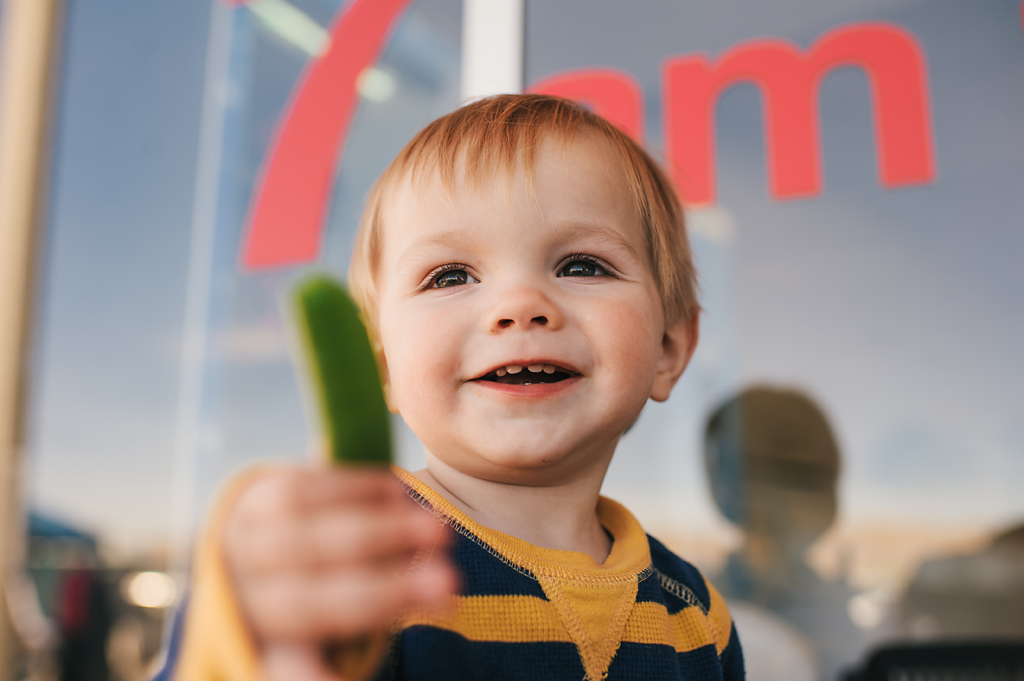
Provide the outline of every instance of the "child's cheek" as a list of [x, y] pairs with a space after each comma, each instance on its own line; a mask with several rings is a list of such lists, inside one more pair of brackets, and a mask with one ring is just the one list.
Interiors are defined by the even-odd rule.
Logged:
[[446, 400], [445, 395], [460, 376], [455, 343], [450, 334], [451, 329], [438, 320], [422, 313], [411, 312], [405, 315], [396, 329], [393, 325], [384, 344], [388, 355], [394, 401], [403, 415], [411, 415], [410, 410], [423, 410], [435, 406], [440, 407]]
[[664, 332], [659, 300], [657, 309], [648, 304], [638, 304], [638, 300], [616, 302], [608, 312], [608, 319], [616, 320], [614, 324], [607, 324], [605, 340], [608, 344], [607, 355], [603, 362], [614, 364], [618, 389], [634, 389], [641, 393], [648, 393], [653, 380]]

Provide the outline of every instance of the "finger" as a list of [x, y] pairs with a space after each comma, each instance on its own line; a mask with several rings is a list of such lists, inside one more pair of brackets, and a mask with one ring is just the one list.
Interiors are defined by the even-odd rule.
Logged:
[[385, 503], [407, 498], [399, 481], [386, 470], [363, 468], [330, 469], [326, 468], [295, 468], [275, 471], [259, 477], [239, 496], [233, 515], [241, 521], [260, 522], [290, 515], [299, 515], [318, 508], [346, 505]]
[[326, 666], [322, 652], [318, 645], [309, 645], [277, 643], [266, 647], [262, 654], [262, 659], [266, 681], [344, 681], [343, 678], [331, 672]]
[[435, 544], [446, 543], [447, 535], [443, 525], [432, 515], [420, 508], [403, 504], [393, 504], [384, 511], [368, 508], [356, 509], [346, 508], [338, 511], [318, 514], [302, 522], [280, 522], [231, 537], [232, 544], [230, 553], [233, 565], [244, 566], [245, 574], [257, 576], [268, 572], [294, 570], [306, 571], [356, 566], [367, 563], [393, 560]]
[[250, 619], [263, 640], [302, 641], [347, 638], [390, 626], [403, 610], [418, 606], [434, 606], [443, 603], [456, 587], [455, 573], [446, 562], [435, 561], [416, 574], [401, 574], [394, 571], [366, 570], [352, 570], [344, 573], [310, 577], [277, 578], [253, 582], [246, 590]]
[[401, 482], [386, 468], [371, 466], [321, 466], [307, 470], [307, 479], [302, 480], [303, 487], [297, 499], [300, 508], [327, 506], [343, 503], [387, 502], [397, 500], [410, 501]]

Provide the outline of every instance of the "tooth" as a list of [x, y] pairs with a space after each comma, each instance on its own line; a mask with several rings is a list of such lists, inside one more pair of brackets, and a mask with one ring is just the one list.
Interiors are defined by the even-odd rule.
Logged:
[[551, 365], [543, 365], [543, 370], [546, 374], [550, 374], [554, 373], [556, 369], [555, 366]]
[[544, 365], [539, 364], [537, 365], [532, 365], [528, 366], [528, 370], [532, 373], [538, 373], [542, 371], [544, 367]]
[[507, 373], [505, 368], [500, 368], [496, 370], [496, 375], [500, 377], [506, 375], [506, 372]]
[[508, 374], [516, 374], [520, 373], [523, 369], [523, 367], [519, 365], [509, 365], [506, 367]]

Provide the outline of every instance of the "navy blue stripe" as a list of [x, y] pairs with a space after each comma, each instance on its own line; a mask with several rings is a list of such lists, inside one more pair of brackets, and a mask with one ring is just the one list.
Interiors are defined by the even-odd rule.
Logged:
[[[705, 611], [710, 610], [710, 595], [702, 576], [697, 569], [671, 552], [653, 537], [648, 536], [649, 543], [653, 564], [658, 571], [667, 576], [688, 587], [702, 604]], [[665, 593], [666, 603], [669, 607], [669, 613], [673, 614], [691, 605], [667, 593]]]
[[665, 603], [657, 572], [651, 571], [649, 575], [638, 584], [638, 590], [636, 600], [637, 603], [649, 602], [658, 603]]
[[607, 681], [645, 681], [653, 679], [699, 679], [703, 681], [719, 681], [723, 679], [722, 670], [715, 647], [708, 645], [683, 653], [678, 653], [669, 645], [622, 642], [608, 670]]
[[731, 628], [729, 643], [720, 656], [724, 679], [727, 681], [743, 681], [745, 678], [745, 666], [742, 649], [735, 625]]
[[[699, 679], [709, 681], [723, 681], [723, 670], [716, 649], [714, 645], [708, 645], [686, 652], [676, 654], [680, 679]], [[738, 677], [734, 680], [730, 677], [729, 681], [741, 681], [742, 677]]]
[[662, 590], [662, 598], [669, 615], [674, 615], [685, 609], [698, 606], [694, 605], [692, 598], [689, 600], [679, 597], [673, 592]]
[[453, 681], [483, 680], [496, 681], [564, 681], [568, 679], [584, 679], [585, 673], [575, 644], [559, 642], [509, 643], [470, 641], [455, 633], [426, 626], [415, 626], [404, 631], [399, 653], [390, 666], [377, 677], [378, 681], [422, 679]]
[[544, 600], [548, 600], [536, 578], [525, 569], [513, 567], [478, 543], [457, 532], [456, 538], [450, 549], [452, 563], [461, 567], [461, 582], [459, 592], [462, 595], [482, 596], [487, 595], [518, 595], [531, 596]]
[[[470, 534], [462, 524], [450, 519], [454, 540], [448, 551], [451, 562], [460, 568], [461, 583], [458, 594], [466, 596], [515, 595], [531, 596], [547, 601], [547, 597], [534, 575], [524, 568], [511, 566], [481, 541], [469, 538], [466, 534]], [[406, 486], [406, 491], [412, 499], [433, 512], [433, 507], [428, 500], [411, 487]]]
[[607, 681], [641, 681], [686, 678], [679, 675], [679, 665], [674, 648], [669, 645], [622, 642], [608, 669]]

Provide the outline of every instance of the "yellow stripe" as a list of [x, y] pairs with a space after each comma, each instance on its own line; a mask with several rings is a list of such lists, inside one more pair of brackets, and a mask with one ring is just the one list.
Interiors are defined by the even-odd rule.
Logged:
[[716, 649], [720, 655], [728, 644], [731, 632], [732, 624], [731, 616], [724, 600], [714, 587], [705, 578], [705, 583], [710, 595], [710, 601], [709, 618], [715, 629], [715, 637]]
[[418, 625], [426, 625], [450, 631], [471, 640], [515, 643], [538, 642], [573, 642], [551, 603], [532, 596], [501, 595], [497, 596], [457, 596], [452, 598], [452, 606], [444, 610], [415, 611], [403, 618], [401, 624], [403, 628]]
[[[425, 625], [453, 632], [469, 640], [513, 643], [544, 642], [573, 642], [552, 603], [532, 596], [503, 595], [499, 596], [453, 596], [451, 607], [444, 610], [413, 611], [402, 619], [402, 627]], [[621, 641], [672, 646], [678, 653], [688, 652], [707, 645], [715, 645], [719, 655], [727, 644], [731, 627], [731, 619], [723, 599], [712, 589], [711, 608], [708, 616], [695, 606], [688, 607], [671, 616], [663, 604], [648, 602], [635, 603], [625, 627]]]
[[716, 645], [719, 654], [724, 647], [718, 645], [718, 638], [715, 634], [716, 624], [698, 608], [694, 606], [688, 607], [671, 616], [663, 604], [651, 602], [642, 602], [635, 605], [623, 636], [623, 641], [638, 643], [668, 645], [680, 653], [688, 652], [707, 645]]

